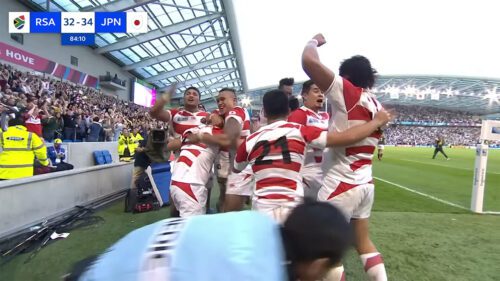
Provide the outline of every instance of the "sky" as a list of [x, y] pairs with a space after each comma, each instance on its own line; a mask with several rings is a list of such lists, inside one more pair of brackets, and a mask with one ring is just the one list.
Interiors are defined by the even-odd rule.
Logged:
[[274, 85], [283, 77], [294, 77], [297, 82], [308, 79], [301, 68], [301, 53], [308, 40], [318, 33], [324, 33], [327, 43], [319, 49], [320, 57], [323, 62], [337, 73], [340, 62], [344, 59], [357, 54], [366, 56], [381, 75], [435, 75], [492, 78], [500, 78], [500, 1], [490, 0], [461, 1], [443, 0], [421, 0], [417, 1], [399, 0], [352, 0], [346, 1], [328, 0], [233, 0], [242, 55], [249, 90]]

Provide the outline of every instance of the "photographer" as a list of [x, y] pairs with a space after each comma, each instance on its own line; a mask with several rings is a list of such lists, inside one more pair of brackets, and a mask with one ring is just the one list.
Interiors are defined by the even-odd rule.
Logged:
[[[149, 133], [145, 141], [141, 141], [136, 149], [133, 174], [130, 187], [132, 190], [137, 188], [137, 182], [145, 173], [145, 171], [151, 163], [160, 163], [168, 161], [170, 155], [170, 151], [179, 149], [181, 144], [178, 140], [168, 142], [168, 129], [152, 129]], [[130, 202], [132, 203], [127, 206], [127, 211], [131, 211], [133, 207], [134, 198], [131, 198]], [[133, 192], [130, 194], [134, 195], [137, 194]]]

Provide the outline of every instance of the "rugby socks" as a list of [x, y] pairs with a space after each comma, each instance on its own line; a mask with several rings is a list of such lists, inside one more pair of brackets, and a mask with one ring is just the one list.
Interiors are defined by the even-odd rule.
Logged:
[[369, 277], [370, 281], [387, 281], [387, 275], [382, 257], [382, 255], [378, 252], [373, 253], [369, 253], [360, 255], [365, 271]]

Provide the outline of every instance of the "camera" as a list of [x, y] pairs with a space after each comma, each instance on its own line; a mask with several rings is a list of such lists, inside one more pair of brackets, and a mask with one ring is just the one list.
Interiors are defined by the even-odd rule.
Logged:
[[161, 129], [152, 129], [151, 132], [152, 143], [166, 143], [166, 131]]

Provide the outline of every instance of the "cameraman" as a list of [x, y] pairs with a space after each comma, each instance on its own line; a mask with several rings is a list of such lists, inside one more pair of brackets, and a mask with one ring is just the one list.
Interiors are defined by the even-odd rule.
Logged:
[[[181, 144], [179, 140], [168, 141], [168, 129], [152, 129], [148, 134], [146, 140], [141, 141], [136, 149], [132, 179], [130, 189], [137, 189], [137, 181], [144, 175], [145, 171], [151, 163], [160, 163], [168, 161], [170, 155], [170, 151], [175, 150], [180, 148]], [[132, 206], [127, 206], [127, 211], [131, 211]]]

